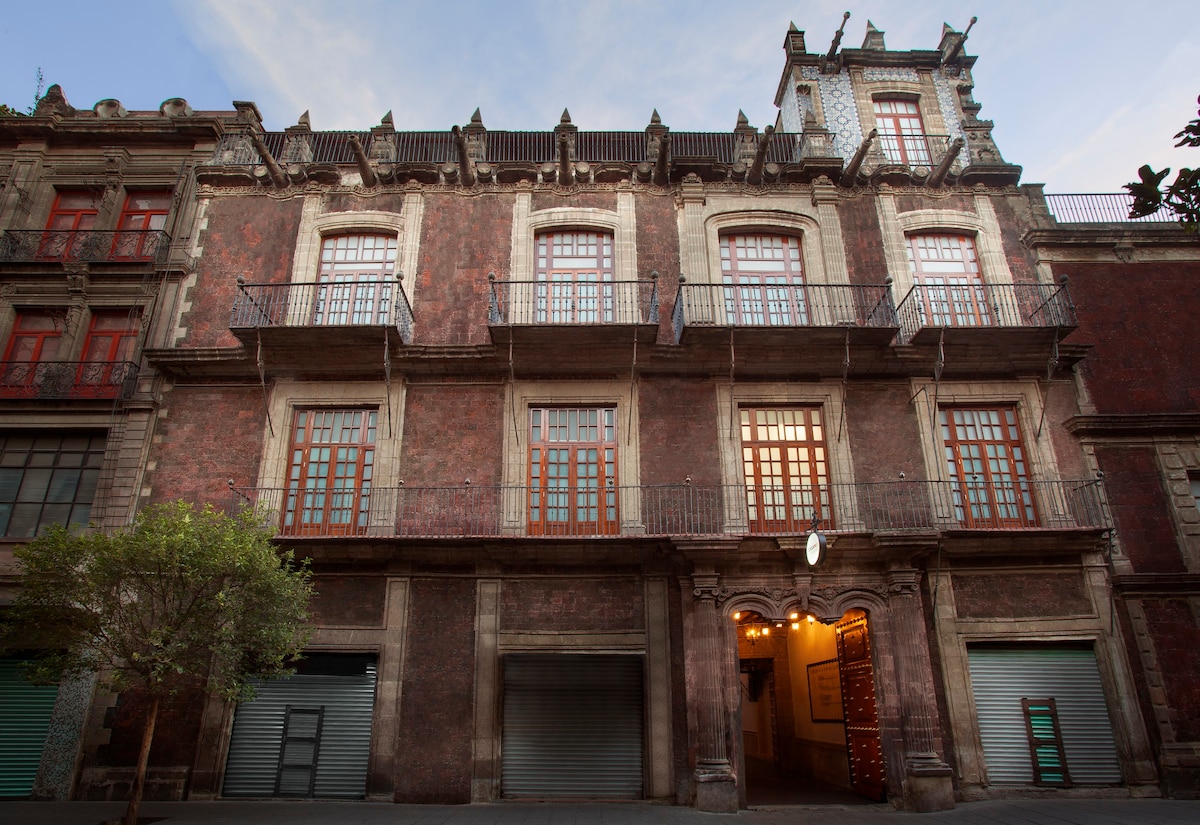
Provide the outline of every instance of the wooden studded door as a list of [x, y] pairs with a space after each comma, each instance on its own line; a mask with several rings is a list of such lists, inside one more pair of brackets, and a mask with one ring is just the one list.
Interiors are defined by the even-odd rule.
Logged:
[[877, 801], [883, 801], [886, 795], [885, 776], [877, 711], [869, 633], [866, 615], [842, 620], [835, 625], [839, 670], [843, 699], [844, 717], [848, 746], [852, 789], [858, 794]]

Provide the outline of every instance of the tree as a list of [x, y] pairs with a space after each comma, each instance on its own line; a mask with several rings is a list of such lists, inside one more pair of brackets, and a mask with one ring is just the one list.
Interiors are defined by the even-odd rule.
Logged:
[[[1200, 227], [1200, 169], [1180, 168], [1174, 181], [1164, 190], [1160, 189], [1162, 182], [1171, 171], [1169, 167], [1157, 173], [1148, 165], [1143, 165], [1139, 170], [1140, 181], [1123, 186], [1135, 197], [1129, 217], [1136, 218], [1151, 215], [1165, 209], [1177, 216], [1182, 226], [1189, 232], [1196, 233]], [[1200, 110], [1197, 117], [1174, 136], [1180, 141], [1175, 146], [1200, 147]]]
[[111, 533], [78, 533], [59, 526], [14, 551], [23, 573], [4, 647], [44, 650], [29, 666], [32, 679], [49, 683], [95, 671], [103, 684], [114, 690], [140, 689], [150, 701], [134, 783], [124, 823], [136, 825], [160, 701], [190, 683], [206, 680], [208, 690], [234, 702], [253, 697], [252, 680], [288, 675], [288, 663], [297, 656], [310, 635], [307, 608], [312, 593], [310, 571], [289, 552], [279, 552], [270, 542], [271, 534], [250, 511], [231, 518], [206, 505], [202, 510], [182, 501], [143, 509], [130, 528]]

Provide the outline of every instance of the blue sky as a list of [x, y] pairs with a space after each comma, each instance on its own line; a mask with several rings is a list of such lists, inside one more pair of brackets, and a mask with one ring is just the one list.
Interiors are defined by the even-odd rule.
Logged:
[[400, 130], [438, 130], [465, 123], [478, 105], [489, 129], [550, 130], [566, 107], [581, 130], [641, 130], [656, 107], [665, 124], [678, 131], [732, 131], [739, 108], [760, 128], [775, 122], [774, 94], [783, 66], [782, 44], [790, 21], [806, 32], [809, 51], [825, 51], [846, 9], [852, 13], [842, 45], [860, 46], [868, 19], [885, 32], [889, 49], [936, 49], [944, 20], [960, 31], [977, 15], [966, 50], [977, 56], [974, 94], [1006, 160], [1024, 166], [1023, 183], [1043, 183], [1055, 193], [1117, 191], [1142, 165], [1200, 166], [1200, 149], [1174, 150], [1172, 136], [1196, 115], [1200, 81], [1200, 13], [1194, 0], [1115, 2], [1109, 0], [891, 1], [661, 0], [338, 0], [64, 0], [44, 5], [9, 1], [0, 19], [0, 100], [22, 110], [32, 103], [39, 66], [47, 84], [59, 83], [74, 107], [89, 108], [103, 98], [117, 98], [129, 109], [156, 109], [165, 98], [185, 97], [195, 109], [229, 109], [232, 99], [256, 101], [270, 130], [282, 130], [309, 109], [314, 129], [369, 129], [390, 109]]

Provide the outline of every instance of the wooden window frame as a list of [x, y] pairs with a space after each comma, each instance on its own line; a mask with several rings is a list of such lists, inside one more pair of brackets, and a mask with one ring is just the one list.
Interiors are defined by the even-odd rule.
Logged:
[[313, 324], [330, 326], [357, 325], [386, 325], [392, 322], [397, 294], [395, 267], [398, 247], [396, 234], [373, 232], [329, 234], [322, 238], [318, 265], [316, 297], [313, 306]]
[[[612, 323], [617, 320], [618, 309], [615, 290], [614, 259], [615, 238], [613, 232], [597, 229], [551, 229], [537, 233], [534, 238], [535, 284], [533, 319], [538, 324], [581, 324]], [[562, 261], [564, 265], [556, 265], [556, 261]]]
[[[944, 405], [939, 408], [938, 418], [944, 462], [952, 488], [955, 517], [967, 529], [1005, 529], [1037, 527], [1039, 520], [1029, 469], [1029, 454], [1022, 439], [1016, 404], [989, 405]], [[996, 427], [1004, 431], [1002, 437], [990, 437]], [[968, 437], [972, 429], [979, 433], [978, 437]]]
[[[57, 192], [54, 203], [49, 214], [39, 248], [37, 258], [45, 260], [59, 260], [77, 257], [79, 252], [84, 245], [85, 239], [75, 234], [94, 229], [99, 212], [95, 196], [90, 190], [64, 189]], [[64, 199], [69, 200], [73, 198], [86, 199], [90, 206], [64, 206]]]
[[[616, 406], [538, 406], [529, 408], [527, 466], [529, 483], [526, 501], [528, 532], [532, 535], [614, 535], [620, 532], [616, 415]], [[581, 468], [585, 473], [581, 482]]]
[[889, 162], [909, 166], [932, 166], [932, 158], [925, 130], [924, 121], [918, 101], [897, 97], [880, 97], [873, 100], [873, 111], [881, 147]]
[[[906, 247], [910, 273], [919, 292], [918, 308], [923, 326], [946, 327], [979, 327], [995, 325], [995, 319], [981, 271], [976, 247], [973, 236], [955, 233], [922, 232], [906, 234]], [[938, 257], [924, 253], [928, 250], [938, 250]]]
[[[830, 477], [830, 457], [822, 406], [816, 405], [761, 406], [746, 405], [739, 408], [741, 463], [749, 530], [753, 533], [806, 533], [810, 528], [815, 515], [818, 519], [818, 528], [825, 530], [834, 529], [834, 510]], [[795, 429], [801, 426], [805, 435], [795, 438]], [[803, 423], [796, 422], [795, 413], [802, 413]]]
[[[378, 429], [378, 408], [297, 407], [294, 411], [290, 442], [288, 476], [285, 484], [281, 530], [281, 535], [365, 535], [368, 526]], [[347, 439], [346, 432], [358, 434]]]
[[[123, 309], [119, 310], [93, 310], [84, 344], [75, 383], [79, 389], [88, 388], [86, 395], [92, 397], [112, 398], [118, 394], [130, 372], [125, 365], [132, 360], [141, 330], [140, 312], [136, 310]], [[105, 323], [110, 320], [115, 321], [113, 326], [104, 328]]]
[[[167, 217], [172, 206], [173, 193], [168, 189], [142, 192], [128, 192], [119, 218], [113, 242], [112, 257], [116, 260], [151, 260], [159, 252], [161, 237], [151, 232], [165, 230]], [[158, 200], [158, 205], [139, 207], [135, 205], [138, 200]]]
[[[800, 239], [795, 236], [776, 233], [745, 233], [731, 232], [720, 235], [719, 244], [726, 317], [730, 323], [739, 326], [803, 326], [809, 323], [809, 302], [806, 292]], [[767, 249], [778, 254], [755, 256], [747, 253], [754, 251], [762, 252]]]

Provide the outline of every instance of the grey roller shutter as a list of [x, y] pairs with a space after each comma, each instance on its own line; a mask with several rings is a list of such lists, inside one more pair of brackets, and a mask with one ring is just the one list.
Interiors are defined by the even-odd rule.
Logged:
[[1029, 646], [1018, 648], [979, 647], [968, 647], [971, 680], [988, 779], [991, 784], [1032, 784], [1034, 779], [1022, 698], [1055, 700], [1069, 776], [1073, 784], [1118, 784], [1123, 780], [1094, 651], [1082, 648]]
[[36, 778], [58, 690], [57, 686], [34, 685], [26, 680], [18, 660], [0, 659], [0, 798], [28, 797]]
[[308, 796], [319, 798], [363, 798], [366, 790], [376, 676], [375, 663], [360, 656], [319, 655], [310, 657], [305, 670], [291, 677], [259, 684], [257, 698], [237, 707], [226, 765], [222, 795], [229, 797]]
[[637, 799], [643, 796], [643, 657], [636, 655], [554, 655], [512, 654], [504, 657], [504, 681], [502, 763], [502, 794], [510, 798], [604, 798]]

